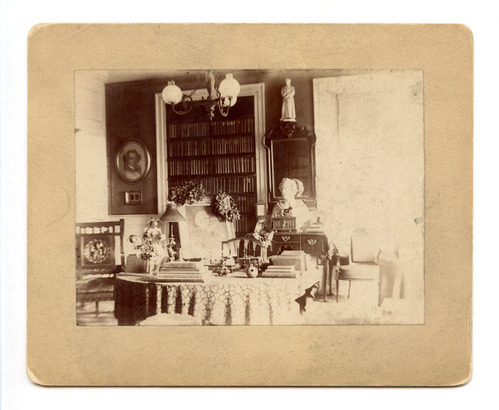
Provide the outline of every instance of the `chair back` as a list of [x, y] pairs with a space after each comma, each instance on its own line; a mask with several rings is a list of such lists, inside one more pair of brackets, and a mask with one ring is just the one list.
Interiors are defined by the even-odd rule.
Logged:
[[380, 252], [379, 245], [376, 240], [366, 229], [362, 228], [358, 228], [352, 233], [351, 240], [351, 247], [350, 256], [351, 262], [356, 263], [377, 263], [379, 254]]
[[76, 255], [76, 266], [77, 280], [85, 279], [89, 277], [114, 277], [116, 273], [122, 271], [125, 265], [124, 252], [124, 218], [117, 221], [78, 223], [76, 225], [76, 241], [75, 245]]
[[261, 255], [261, 247], [256, 239], [249, 237], [238, 237], [226, 241], [222, 241], [222, 255], [229, 256], [228, 251], [230, 251], [230, 256], [238, 258], [255, 257]]

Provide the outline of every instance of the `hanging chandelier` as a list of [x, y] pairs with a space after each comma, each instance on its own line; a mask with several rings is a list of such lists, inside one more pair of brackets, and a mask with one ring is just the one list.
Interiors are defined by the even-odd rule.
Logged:
[[[223, 117], [227, 116], [231, 107], [235, 105], [238, 96], [240, 92], [240, 85], [238, 81], [234, 79], [232, 74], [227, 74], [217, 87], [216, 84], [215, 74], [211, 71], [207, 71], [205, 76], [206, 88], [208, 94], [207, 98], [202, 97], [201, 102], [203, 106], [207, 109], [210, 121], [213, 120], [217, 108], [220, 113]], [[193, 104], [192, 96], [196, 91], [195, 89], [190, 95], [185, 95], [180, 88], [176, 85], [174, 81], [169, 81], [167, 85], [162, 92], [162, 97], [165, 103], [171, 105], [173, 112], [179, 115], [184, 115], [191, 111]]]

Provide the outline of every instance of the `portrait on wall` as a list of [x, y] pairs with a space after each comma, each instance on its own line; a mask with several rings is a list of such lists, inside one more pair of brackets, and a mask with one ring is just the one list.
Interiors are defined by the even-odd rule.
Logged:
[[134, 139], [130, 139], [123, 142], [116, 153], [115, 162], [118, 173], [121, 179], [128, 183], [136, 183], [143, 180], [147, 175], [150, 169], [151, 163], [150, 153], [145, 145], [140, 140]]

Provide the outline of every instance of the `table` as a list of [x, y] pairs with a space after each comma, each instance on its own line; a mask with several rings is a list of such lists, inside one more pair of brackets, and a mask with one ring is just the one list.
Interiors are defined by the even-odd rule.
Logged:
[[329, 261], [327, 253], [329, 249], [327, 237], [324, 232], [309, 232], [304, 231], [300, 232], [277, 232], [274, 234], [272, 246], [267, 253], [270, 255], [275, 255], [284, 250], [300, 250], [312, 256], [316, 257], [324, 263], [322, 283], [324, 288], [324, 301], [327, 302], [327, 287], [329, 271]]
[[297, 324], [301, 322], [298, 302], [294, 301], [304, 293], [303, 281], [299, 279], [279, 278], [249, 278], [242, 272], [236, 272], [220, 278], [211, 272], [206, 275], [204, 283], [172, 283], [154, 279], [145, 274], [121, 274], [116, 277], [115, 288], [115, 314], [119, 325], [135, 325], [153, 315], [164, 313], [191, 315], [202, 319], [214, 325], [284, 325]]

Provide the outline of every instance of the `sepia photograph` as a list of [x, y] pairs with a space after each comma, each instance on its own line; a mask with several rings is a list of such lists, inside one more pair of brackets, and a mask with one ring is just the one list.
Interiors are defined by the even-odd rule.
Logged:
[[28, 85], [30, 106], [28, 121], [29, 146], [27, 376], [36, 384], [78, 386], [452, 386], [467, 383], [471, 374], [471, 322], [472, 132], [472, 35], [459, 25], [421, 25], [125, 24], [47, 24], [34, 28], [29, 38]]
[[[75, 72], [75, 168], [77, 242], [76, 247], [76, 321], [79, 326], [165, 325], [421, 325], [425, 323], [424, 219], [424, 99], [422, 70], [348, 70], [330, 69], [140, 70], [79, 70]], [[95, 199], [96, 191], [104, 195]]]

